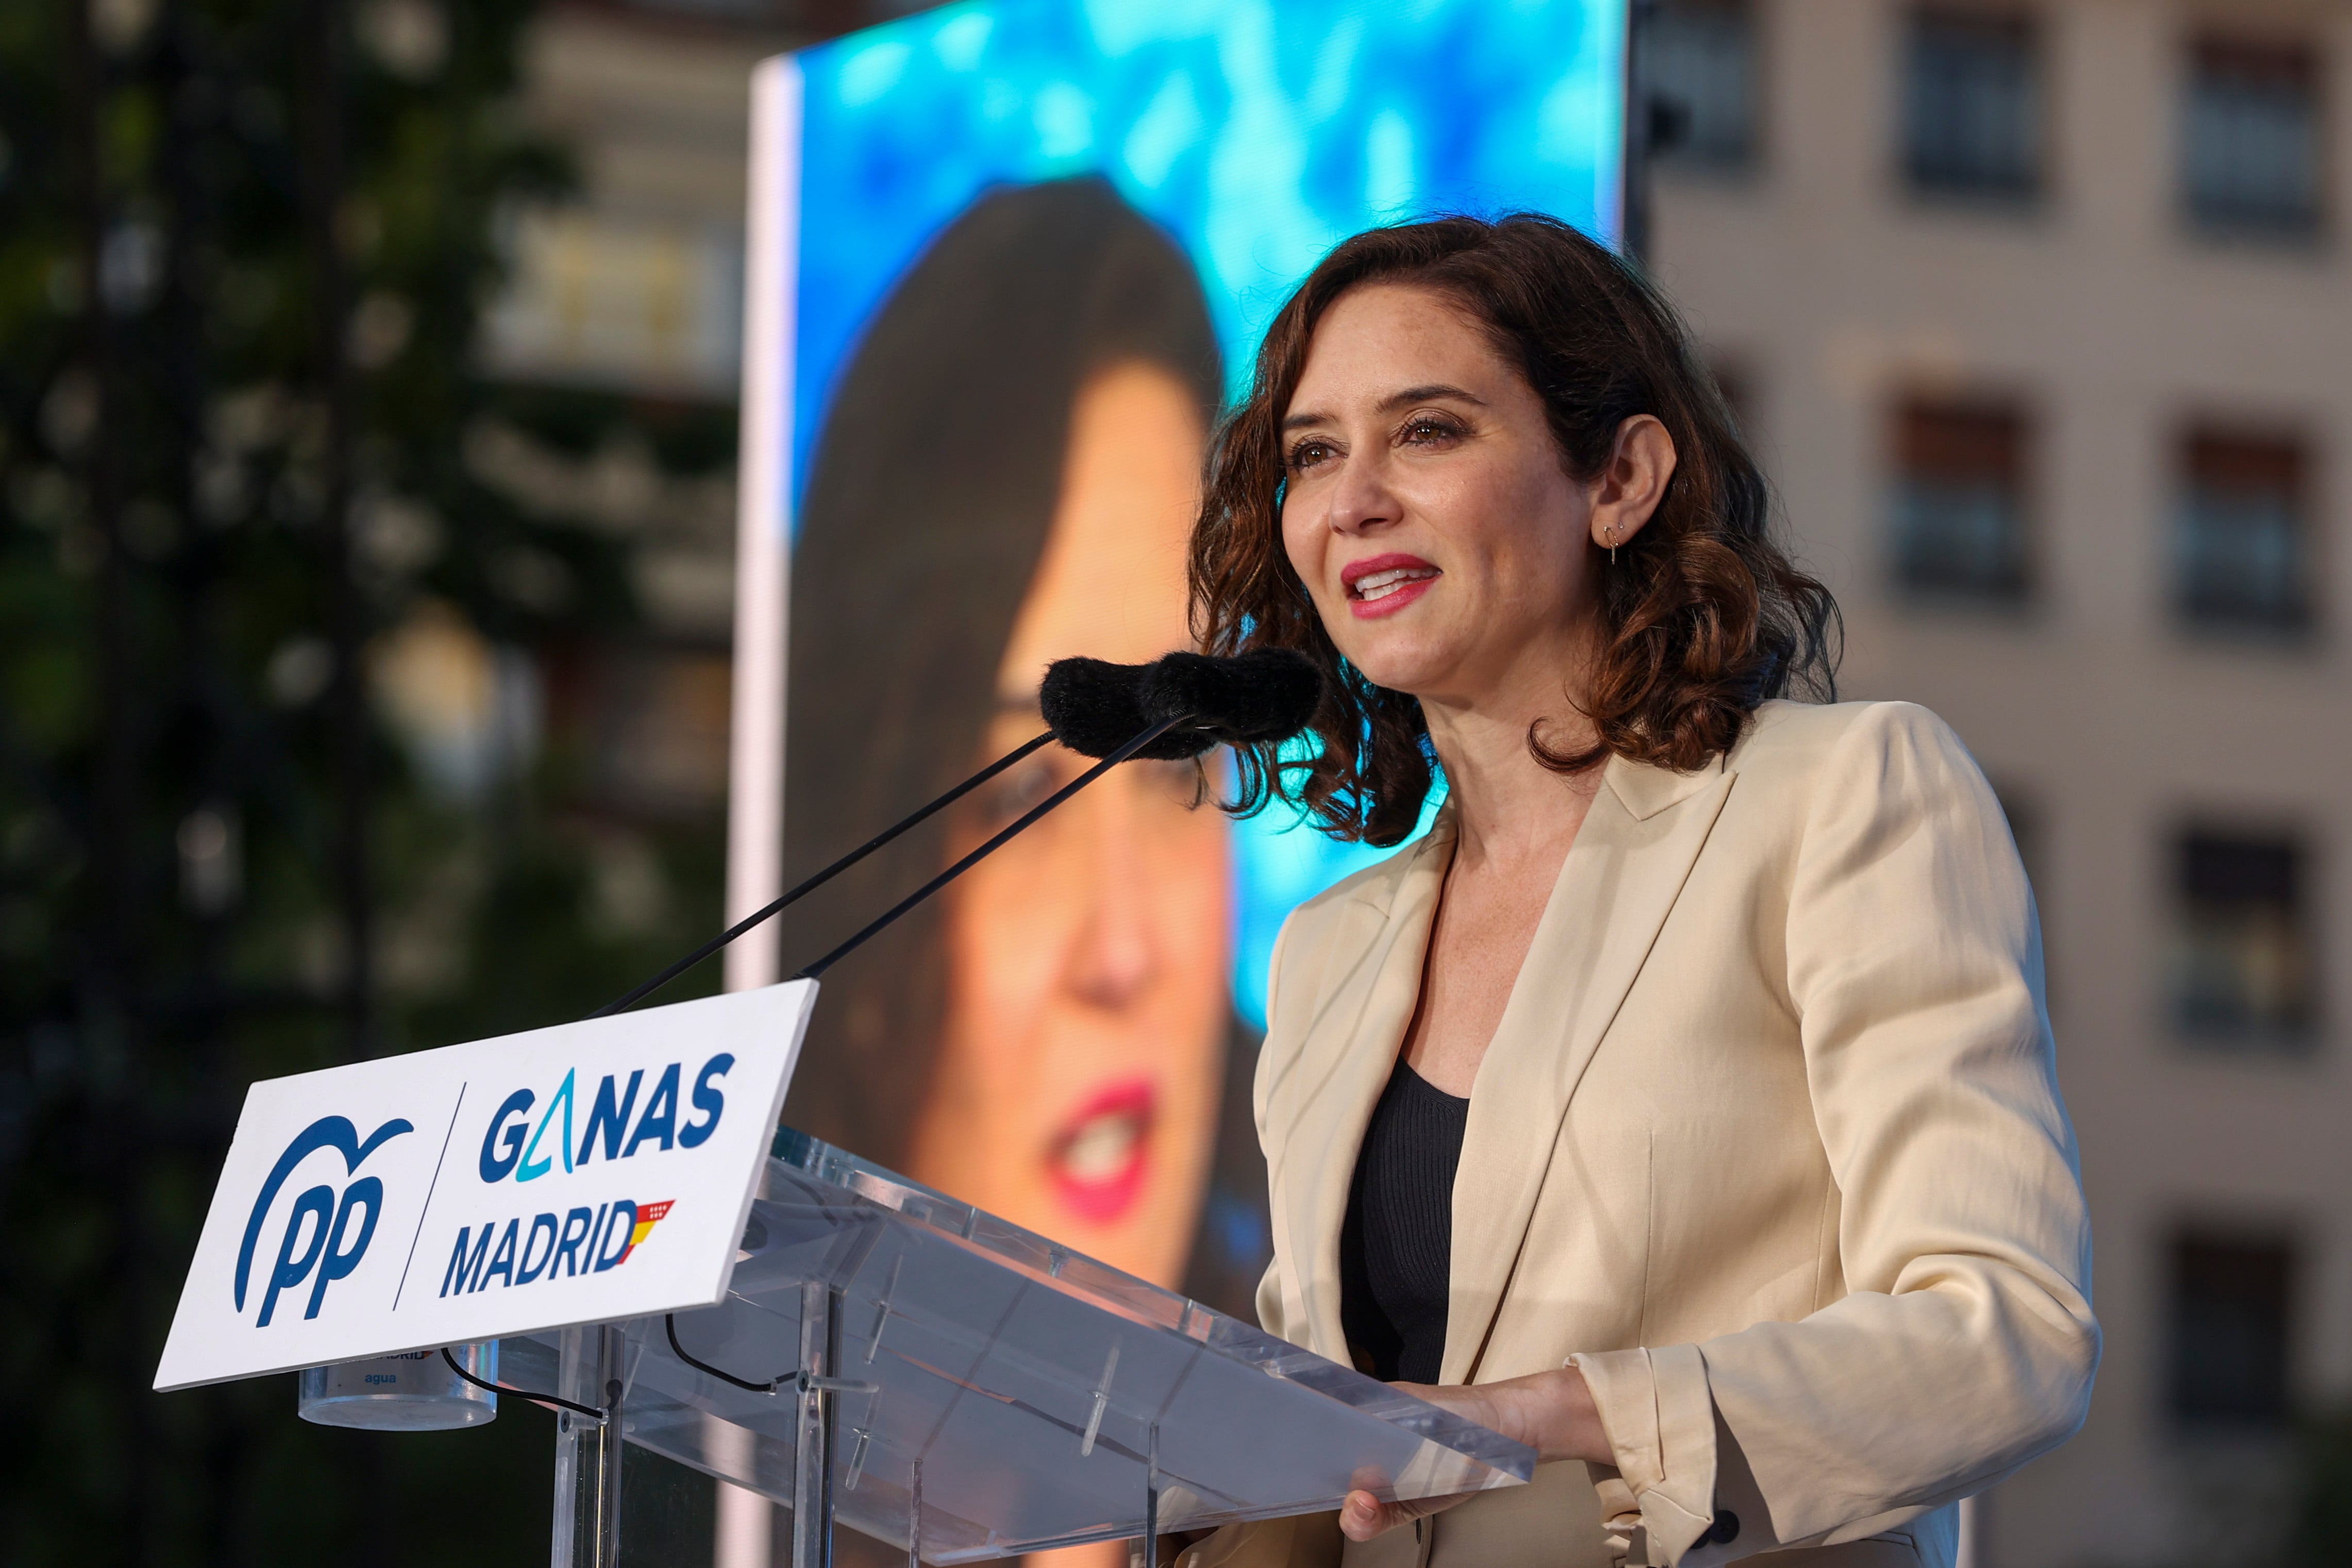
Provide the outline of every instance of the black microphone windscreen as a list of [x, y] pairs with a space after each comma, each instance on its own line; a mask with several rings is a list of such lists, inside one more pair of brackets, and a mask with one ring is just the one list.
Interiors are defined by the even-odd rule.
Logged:
[[1277, 742], [1295, 735], [1310, 722], [1321, 697], [1322, 678], [1318, 668], [1304, 654], [1289, 649], [1265, 648], [1226, 658], [1173, 652], [1145, 669], [1139, 696], [1144, 719], [1151, 722], [1182, 715], [1196, 731], [1219, 743], [1244, 745]]
[[[1142, 698], [1143, 680], [1154, 666], [1119, 664], [1092, 658], [1074, 657], [1056, 661], [1048, 666], [1040, 692], [1040, 706], [1045, 720], [1062, 746], [1097, 758], [1109, 756], [1167, 715], [1146, 713]], [[1218, 742], [1218, 737], [1181, 726], [1135, 753], [1138, 758], [1172, 761], [1198, 756]]]

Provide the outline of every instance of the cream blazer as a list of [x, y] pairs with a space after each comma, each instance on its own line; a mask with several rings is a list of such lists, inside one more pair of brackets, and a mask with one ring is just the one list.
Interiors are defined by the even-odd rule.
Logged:
[[[1476, 1384], [1577, 1364], [1595, 1394], [1616, 1467], [1565, 1463], [1343, 1553], [1349, 1565], [1716, 1564], [1776, 1548], [1827, 1568], [1949, 1568], [1956, 1554], [1957, 1503], [2071, 1436], [2084, 1417], [2100, 1346], [2090, 1300], [2090, 1238], [2074, 1135], [2057, 1088], [2034, 904], [2000, 805], [1954, 733], [1916, 705], [1769, 703], [1729, 755], [1687, 776], [1614, 759], [1563, 868], [1475, 1082], [1453, 1202], [1451, 1303], [1441, 1382]], [[1415, 1009], [1426, 944], [1454, 837], [1451, 812], [1423, 840], [1300, 906], [1276, 945], [1255, 1110], [1269, 1171], [1275, 1255], [1256, 1301], [1266, 1330], [1344, 1363], [1338, 1240], [1361, 1137]], [[1198, 1566], [1339, 1561], [1335, 1515], [1230, 1528], [1185, 1555]], [[1711, 1539], [1719, 1511], [1739, 1520], [1730, 1542]]]

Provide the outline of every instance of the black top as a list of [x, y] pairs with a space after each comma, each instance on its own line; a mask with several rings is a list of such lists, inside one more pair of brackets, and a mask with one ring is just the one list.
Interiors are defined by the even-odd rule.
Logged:
[[1383, 1380], [1435, 1383], [1440, 1374], [1448, 1318], [1452, 1197], [1470, 1102], [1435, 1089], [1400, 1058], [1368, 1125], [1350, 1187], [1340, 1241], [1341, 1318], [1348, 1343], [1369, 1360], [1371, 1375]]

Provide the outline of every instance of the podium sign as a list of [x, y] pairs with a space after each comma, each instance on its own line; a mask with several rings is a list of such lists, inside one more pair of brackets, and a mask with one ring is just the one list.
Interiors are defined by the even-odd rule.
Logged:
[[176, 1310], [154, 1386], [170, 1389], [313, 1365], [710, 1305], [723, 1299], [816, 992], [815, 981], [796, 982], [256, 1083], [250, 1090]]

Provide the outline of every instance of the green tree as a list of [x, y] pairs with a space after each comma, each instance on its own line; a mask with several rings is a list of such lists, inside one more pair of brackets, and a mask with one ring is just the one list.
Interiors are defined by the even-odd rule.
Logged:
[[[0, 1428], [0, 1537], [11, 1563], [511, 1562], [544, 1552], [549, 1429], [517, 1401], [488, 1429], [391, 1441], [299, 1425], [289, 1377], [164, 1396], [147, 1387], [244, 1086], [255, 1079], [578, 1016], [716, 918], [717, 835], [699, 822], [646, 834], [678, 896], [666, 920], [615, 933], [593, 924], [585, 758], [562, 737], [520, 771], [494, 755], [457, 788], [391, 736], [368, 671], [407, 631], [440, 626], [463, 645], [546, 653], [625, 637], [637, 622], [625, 541], [523, 505], [481, 478], [468, 444], [494, 422], [559, 446], [638, 414], [616, 400], [524, 394], [484, 379], [472, 354], [478, 318], [499, 284], [498, 223], [517, 204], [566, 189], [563, 158], [523, 129], [514, 103], [526, 0], [23, 0], [0, 7], [0, 1363], [12, 1418]], [[724, 461], [688, 416], [681, 464]]]

